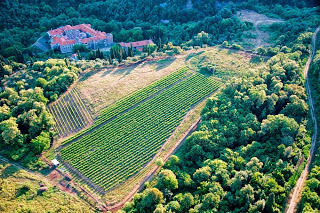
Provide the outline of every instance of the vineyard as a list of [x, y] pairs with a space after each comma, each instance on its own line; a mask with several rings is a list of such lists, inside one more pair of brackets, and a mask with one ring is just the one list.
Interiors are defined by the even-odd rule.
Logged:
[[49, 105], [48, 110], [53, 116], [56, 124], [53, 129], [58, 133], [59, 136], [63, 137], [69, 135], [69, 134], [80, 130], [93, 122], [91, 115], [86, 108], [81, 99], [77, 91], [73, 89], [57, 101]]
[[119, 101], [103, 110], [102, 110], [101, 114], [92, 126], [88, 128], [83, 131], [78, 133], [73, 136], [62, 142], [62, 144], [66, 144], [86, 133], [94, 129], [98, 126], [116, 116], [126, 111], [143, 101], [159, 92], [168, 87], [178, 82], [191, 75], [192, 71], [189, 70], [185, 67], [184, 67], [171, 74], [170, 74], [165, 77], [130, 95], [120, 100]]
[[82, 132], [68, 140], [65, 144], [78, 137], [76, 141], [67, 146], [60, 151], [61, 157], [93, 182], [106, 190], [109, 190], [129, 177], [141, 170], [146, 163], [148, 163], [179, 124], [194, 104], [218, 89], [220, 83], [212, 79], [199, 74], [193, 74], [185, 68], [184, 68], [154, 83], [118, 102], [102, 111], [100, 116], [94, 125], [86, 131]]

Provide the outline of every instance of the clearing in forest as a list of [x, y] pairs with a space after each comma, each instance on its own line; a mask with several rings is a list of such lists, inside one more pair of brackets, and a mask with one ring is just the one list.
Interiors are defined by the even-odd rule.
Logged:
[[99, 126], [90, 132], [60, 151], [61, 157], [88, 178], [107, 191], [125, 180], [143, 168], [143, 165], [147, 164], [158, 151], [163, 143], [167, 140], [193, 105], [219, 88], [220, 83], [212, 78], [206, 77], [198, 73], [191, 75], [187, 75], [188, 69], [184, 68], [170, 75], [165, 80], [161, 80], [157, 82], [151, 87], [141, 90], [137, 93], [130, 96], [123, 101], [119, 101], [112, 107], [112, 110], [105, 109], [97, 121]]
[[257, 13], [251, 10], [242, 10], [237, 12], [237, 16], [239, 17], [241, 21], [247, 21], [253, 23], [255, 29], [250, 31], [246, 32], [250, 34], [247, 35], [252, 35], [254, 36], [250, 36], [246, 39], [245, 40], [246, 42], [251, 44], [253, 49], [255, 49], [261, 46], [265, 47], [270, 45], [268, 41], [270, 36], [268, 32], [263, 31], [259, 29], [259, 25], [270, 25], [274, 23], [284, 22], [283, 20], [279, 19], [271, 18], [265, 15]]
[[101, 110], [113, 104], [117, 101], [131, 94], [136, 91], [145, 87], [153, 82], [158, 80], [184, 66], [185, 66], [185, 54], [168, 57], [156, 60], [152, 59], [146, 59], [145, 61], [139, 62], [133, 65], [114, 68], [104, 68], [97, 71], [93, 70], [83, 74], [76, 86], [77, 90], [79, 91], [80, 95], [84, 102], [88, 107], [94, 118], [95, 118], [99, 115]]

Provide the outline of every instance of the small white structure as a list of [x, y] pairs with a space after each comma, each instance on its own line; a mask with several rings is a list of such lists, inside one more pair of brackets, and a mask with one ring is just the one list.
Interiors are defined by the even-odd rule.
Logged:
[[61, 164], [55, 159], [54, 159], [51, 161], [55, 167], [57, 167]]

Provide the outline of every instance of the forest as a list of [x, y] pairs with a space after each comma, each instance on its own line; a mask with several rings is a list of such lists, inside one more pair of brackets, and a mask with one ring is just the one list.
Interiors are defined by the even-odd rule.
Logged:
[[[49, 30], [68, 24], [73, 25], [84, 23], [91, 24], [95, 29], [113, 34], [115, 42], [126, 42], [152, 38], [161, 50], [164, 44], [171, 42], [175, 45], [201, 45], [201, 43], [191, 41], [195, 35], [203, 31], [209, 34], [210, 38], [203, 43], [212, 45], [220, 44], [224, 41], [235, 42], [243, 40], [243, 31], [253, 28], [250, 22], [241, 22], [235, 15], [237, 9], [251, 9], [266, 13], [271, 13], [276, 16], [286, 19], [292, 19], [291, 23], [281, 26], [281, 33], [285, 33], [280, 42], [291, 42], [296, 34], [304, 31], [309, 27], [307, 22], [315, 12], [301, 9], [307, 6], [314, 6], [317, 1], [262, 1], [254, 0], [244, 1], [240, 0], [231, 2], [230, 1], [200, 0], [193, 3], [191, 8], [186, 6], [187, 0], [172, 0], [168, 2], [163, 0], [154, 0], [150, 1], [140, 0], [119, 1], [115, 0], [101, 1], [97, 0], [87, 1], [58, 1], [38, 0], [28, 1], [21, 0], [17, 1], [0, 1], [0, 20], [2, 24], [0, 28], [0, 54], [17, 62], [22, 62], [21, 55], [17, 57], [17, 51], [21, 51], [27, 62], [37, 51], [30, 46]], [[318, 20], [312, 20], [315, 24]]]

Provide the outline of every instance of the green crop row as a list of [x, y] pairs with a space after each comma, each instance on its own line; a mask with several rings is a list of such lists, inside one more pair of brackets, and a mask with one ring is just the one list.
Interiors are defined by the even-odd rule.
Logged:
[[215, 81], [200, 74], [195, 74], [155, 96], [134, 108], [118, 116], [113, 120], [109, 122], [61, 150], [61, 156], [84, 175], [100, 186], [108, 190], [137, 172], [147, 163], [148, 163], [179, 124], [190, 108], [194, 104], [220, 87], [220, 83]]
[[142, 101], [146, 99], [160, 91], [170, 86], [180, 80], [186, 77], [192, 73], [187, 67], [183, 67], [173, 73], [172, 73], [140, 90], [120, 100], [114, 104], [101, 111], [101, 113], [99, 117], [92, 126], [78, 133], [73, 136], [62, 142], [62, 145], [70, 142], [78, 137], [79, 137], [95, 128], [99, 125], [112, 118], [122, 113], [132, 107], [138, 104]]
[[56, 102], [52, 104], [48, 107], [49, 111], [53, 116], [56, 123], [54, 127], [59, 135], [65, 135], [74, 131], [82, 128], [86, 125], [91, 122], [92, 119], [89, 114], [84, 105], [79, 97], [78, 93], [74, 90], [73, 90], [64, 96]]

